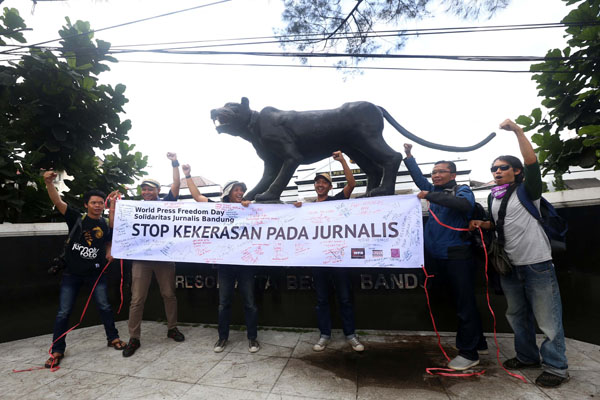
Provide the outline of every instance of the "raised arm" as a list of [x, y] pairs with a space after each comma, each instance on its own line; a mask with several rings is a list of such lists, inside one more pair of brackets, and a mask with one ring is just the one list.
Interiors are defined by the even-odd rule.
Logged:
[[525, 165], [529, 165], [534, 164], [537, 160], [534, 150], [530, 142], [524, 133], [523, 129], [510, 119], [507, 119], [500, 124], [501, 129], [514, 132], [517, 138], [521, 154], [523, 158]]
[[208, 202], [208, 198], [201, 194], [199, 190], [195, 184], [191, 175], [191, 167], [187, 164], [183, 164], [182, 168], [188, 187], [193, 198], [198, 202]]
[[424, 176], [411, 152], [412, 148], [412, 144], [408, 143], [404, 143], [404, 148], [406, 156], [404, 159], [405, 164], [414, 182], [421, 191], [432, 191], [434, 187]]
[[114, 218], [116, 203], [117, 199], [120, 198], [120, 193], [117, 189], [108, 195], [107, 198], [109, 202], [109, 227], [112, 228], [114, 227]]
[[54, 181], [58, 175], [53, 171], [46, 171], [43, 176], [46, 186], [49, 197], [52, 202], [59, 212], [63, 215], [66, 213], [67, 207], [67, 203], [64, 202], [58, 193], [54, 185]]
[[332, 154], [333, 159], [340, 162], [342, 166], [347, 183], [344, 187], [343, 190], [345, 198], [350, 198], [351, 195], [356, 185], [356, 182], [354, 176], [347, 163], [341, 151], [337, 151]]
[[172, 162], [173, 172], [173, 182], [171, 187], [171, 191], [172, 195], [176, 198], [179, 196], [180, 184], [179, 163], [177, 159], [176, 153], [168, 152], [166, 157]]

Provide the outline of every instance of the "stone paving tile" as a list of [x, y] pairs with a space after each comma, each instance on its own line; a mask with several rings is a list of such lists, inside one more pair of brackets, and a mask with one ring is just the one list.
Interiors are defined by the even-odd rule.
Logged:
[[357, 391], [355, 361], [351, 358], [345, 360], [338, 358], [331, 360], [329, 356], [335, 353], [316, 353], [321, 359], [317, 357], [311, 361], [307, 361], [291, 358], [271, 392], [275, 394], [314, 397], [314, 398], [339, 400], [346, 399], [355, 399]]
[[104, 394], [97, 398], [97, 400], [111, 400], [115, 399], [124, 400], [135, 399], [154, 400], [173, 399], [180, 398], [192, 388], [192, 384], [160, 380], [149, 379], [134, 377], [125, 377], [115, 386], [107, 390]]
[[[198, 350], [184, 342], [169, 352], [164, 356], [151, 363], [147, 364], [141, 369], [130, 375], [138, 377], [158, 379], [190, 383], [196, 383], [202, 377], [212, 369], [225, 357], [226, 353], [213, 353], [212, 348], [205, 350]], [[137, 354], [131, 357], [135, 357]]]
[[[318, 338], [318, 330], [265, 329], [259, 331], [260, 353], [248, 354], [245, 331], [231, 331], [229, 345], [223, 353], [214, 353], [212, 349], [218, 335], [214, 326], [180, 326], [187, 339], [179, 344], [166, 337], [166, 324], [144, 321], [141, 348], [131, 358], [124, 358], [120, 352], [106, 346], [105, 332], [102, 326], [77, 329], [69, 334], [67, 352], [59, 370], [54, 372], [44, 369], [13, 374], [12, 369], [24, 369], [41, 366], [47, 357], [51, 334], [0, 344], [0, 398], [12, 400], [59, 398], [68, 400], [130, 398], [159, 399], [258, 399], [281, 400], [368, 399], [460, 399], [464, 398], [505, 399], [591, 399], [600, 397], [600, 347], [567, 338], [571, 380], [557, 389], [542, 389], [532, 384], [542, 369], [520, 371], [529, 383], [524, 383], [506, 374], [496, 362], [494, 339], [487, 333], [490, 354], [481, 356], [481, 363], [474, 370], [487, 369], [483, 376], [467, 378], [454, 378], [427, 375], [424, 368], [445, 366], [446, 361], [438, 346], [436, 336], [430, 332], [360, 331], [366, 350], [362, 353], [353, 352], [339, 330], [334, 330], [332, 344], [323, 352], [314, 352], [311, 347]], [[514, 356], [512, 335], [501, 333], [498, 337], [501, 361]], [[441, 332], [441, 342], [449, 357], [456, 356], [454, 332]], [[118, 330], [127, 333], [126, 321], [119, 321]], [[538, 344], [544, 339], [540, 334]]]
[[[268, 331], [259, 331], [258, 338], [260, 346], [259, 354], [263, 356], [284, 357], [290, 357], [296, 346], [301, 333], [291, 332], [279, 332], [270, 330]], [[243, 353], [248, 353], [248, 340], [241, 340], [234, 344], [230, 352]]]
[[83, 399], [90, 400], [100, 398], [107, 390], [107, 388], [111, 388], [119, 384], [125, 377], [119, 375], [96, 373], [98, 372], [76, 371], [75, 370], [26, 395], [27, 400], [47, 399], [66, 400], [79, 400]]
[[268, 393], [237, 389], [202, 385], [195, 385], [185, 394], [178, 400], [196, 400], [200, 399], [215, 400], [226, 400], [230, 399], [243, 400], [263, 400], [268, 398]]
[[209, 372], [200, 379], [197, 383], [206, 385], [225, 387], [237, 389], [245, 389], [254, 391], [269, 392], [279, 377], [287, 362], [287, 358], [273, 357], [264, 356], [259, 353], [251, 354], [232, 353], [230, 352]]
[[32, 364], [28, 364], [18, 361], [14, 364], [10, 363], [4, 364], [0, 368], [0, 383], [1, 393], [0, 397], [4, 400], [19, 400], [28, 399], [29, 394], [40, 388], [46, 387], [62, 377], [71, 373], [73, 371], [62, 368], [55, 372], [51, 372], [47, 369], [38, 369], [30, 371], [14, 373], [12, 369], [24, 370], [22, 369], [36, 368], [40, 367], [42, 363]]
[[312, 397], [299, 396], [280, 394], [276, 394], [272, 393], [268, 395], [267, 400], [320, 400], [320, 399]]
[[444, 392], [433, 392], [428, 390], [409, 388], [403, 389], [379, 387], [361, 387], [358, 391], [357, 400], [395, 400], [400, 399], [423, 400], [448, 400], [451, 398]]

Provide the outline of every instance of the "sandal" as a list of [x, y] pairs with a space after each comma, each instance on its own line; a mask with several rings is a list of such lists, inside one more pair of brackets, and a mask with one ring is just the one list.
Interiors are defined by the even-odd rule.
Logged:
[[114, 348], [116, 350], [122, 350], [126, 347], [127, 343], [123, 341], [122, 341], [118, 338], [117, 338], [112, 341], [108, 341], [107, 346], [110, 347]]
[[64, 359], [64, 355], [65, 354], [56, 352], [51, 354], [53, 355], [45, 362], [44, 367], [47, 368], [56, 368], [60, 363], [62, 359], [63, 357]]

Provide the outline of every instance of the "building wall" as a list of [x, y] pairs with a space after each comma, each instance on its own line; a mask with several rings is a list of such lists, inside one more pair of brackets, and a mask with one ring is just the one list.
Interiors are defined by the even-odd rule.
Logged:
[[[0, 282], [0, 314], [4, 318], [0, 331], [0, 342], [50, 333], [58, 304], [59, 278], [48, 275], [46, 271], [52, 258], [58, 254], [67, 233], [65, 224], [31, 224], [28, 231], [21, 225], [1, 224], [0, 229], [0, 245], [4, 259], [0, 266], [3, 278]], [[568, 253], [556, 256], [555, 262], [563, 300], [565, 332], [568, 337], [600, 344], [600, 338], [597, 334], [600, 317], [600, 273], [597, 260], [598, 236], [595, 231], [600, 224], [600, 206], [595, 193], [596, 204], [577, 206], [565, 200], [567, 206], [558, 210], [569, 222]], [[401, 269], [352, 269], [356, 307], [357, 329], [432, 330], [423, 289], [423, 276], [421, 270]], [[253, 267], [256, 272], [256, 292], [260, 324], [267, 326], [316, 327], [315, 300], [309, 268], [271, 268]], [[183, 322], [217, 324], [218, 291], [216, 285], [217, 269], [212, 265], [181, 263], [177, 265], [176, 283], [179, 306], [179, 320]], [[433, 278], [431, 282], [431, 302], [438, 329], [442, 331], [455, 331], [456, 319], [449, 290], [443, 281]], [[153, 280], [146, 304], [144, 318], [148, 320], [164, 320], [164, 309], [157, 285]], [[477, 285], [476, 295], [485, 330], [490, 333], [492, 325], [485, 298], [485, 278], [483, 265], [477, 271]], [[504, 316], [506, 305], [504, 297], [490, 288], [491, 303], [496, 314], [499, 332], [511, 332]], [[110, 298], [115, 312], [119, 304], [120, 265], [115, 261], [109, 268]], [[124, 262], [124, 306], [117, 320], [127, 319], [130, 293], [130, 262]], [[74, 325], [78, 319], [90, 289], [83, 289], [71, 319]], [[98, 325], [100, 321], [94, 306], [90, 306], [82, 326]], [[233, 324], [243, 324], [242, 305], [236, 295], [233, 310]], [[340, 327], [339, 316], [335, 308], [333, 314], [334, 327]], [[127, 338], [127, 332], [121, 332], [122, 337]]]

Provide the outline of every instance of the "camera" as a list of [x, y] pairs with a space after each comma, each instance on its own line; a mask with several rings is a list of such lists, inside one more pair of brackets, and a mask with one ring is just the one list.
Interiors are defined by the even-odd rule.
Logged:
[[47, 270], [48, 274], [52, 275], [56, 275], [66, 267], [66, 262], [63, 255], [56, 257], [52, 260], [51, 265]]

